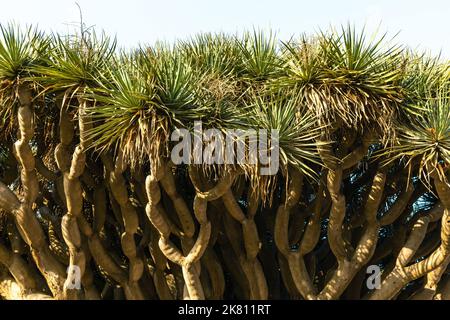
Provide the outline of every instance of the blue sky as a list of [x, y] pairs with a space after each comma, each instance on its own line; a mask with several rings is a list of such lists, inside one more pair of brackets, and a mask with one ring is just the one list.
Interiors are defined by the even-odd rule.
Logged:
[[[97, 29], [102, 29], [111, 35], [117, 35], [119, 44], [125, 47], [130, 47], [142, 43], [153, 43], [157, 40], [172, 41], [177, 38], [184, 38], [201, 31], [223, 31], [231, 33], [257, 28], [275, 30], [281, 39], [288, 39], [291, 35], [305, 32], [309, 33], [332, 26], [338, 26], [343, 23], [351, 22], [358, 26], [366, 25], [368, 30], [374, 30], [381, 24], [380, 30], [394, 36], [398, 31], [397, 42], [434, 54], [442, 53], [443, 57], [450, 58], [450, 1], [446, 0], [370, 0], [366, 1], [348, 0], [335, 1], [327, 0], [308, 0], [304, 1], [284, 0], [223, 0], [219, 1], [195, 0], [77, 0], [82, 8], [84, 19], [87, 25], [95, 25]], [[16, 21], [22, 24], [32, 23], [37, 24], [43, 29], [66, 32], [70, 29], [70, 25], [80, 20], [75, 0], [19, 0], [1, 1], [0, 22]]]

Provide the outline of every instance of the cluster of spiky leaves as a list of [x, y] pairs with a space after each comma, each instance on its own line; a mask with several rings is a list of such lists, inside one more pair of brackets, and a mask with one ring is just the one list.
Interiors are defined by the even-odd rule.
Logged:
[[0, 99], [1, 103], [0, 112], [0, 136], [5, 137], [11, 134], [15, 117], [15, 108], [17, 105], [17, 90], [19, 85], [25, 81], [30, 69], [37, 65], [42, 65], [44, 57], [48, 54], [50, 41], [43, 33], [32, 27], [28, 27], [24, 30], [12, 24], [6, 26], [0, 25]]
[[94, 32], [87, 34], [84, 33], [80, 36], [67, 36], [53, 35], [48, 50], [41, 63], [28, 69], [32, 74], [32, 79], [43, 86], [45, 91], [56, 92], [70, 92], [74, 94], [81, 90], [97, 87], [100, 83], [100, 74], [108, 65], [115, 51], [116, 42], [108, 37], [103, 35], [99, 38]]
[[367, 40], [363, 31], [359, 35], [354, 28], [349, 26], [338, 32], [322, 33], [318, 35], [311, 41], [304, 37], [299, 41], [285, 44], [285, 75], [276, 81], [278, 86], [289, 87], [298, 92], [301, 96], [304, 102], [316, 116], [319, 123], [332, 124], [337, 121], [341, 121], [345, 127], [359, 129], [373, 125], [384, 132], [385, 141], [391, 137], [393, 127], [391, 121], [397, 111], [398, 105], [403, 99], [403, 94], [400, 82], [405, 73], [401, 68], [401, 49], [397, 46], [390, 46], [383, 36], [378, 39]]
[[403, 159], [407, 160], [406, 164], [410, 166], [418, 166], [419, 172], [419, 176], [425, 178], [425, 181], [429, 181], [430, 175], [434, 173], [438, 174], [441, 178], [445, 178], [445, 172], [450, 164], [450, 97], [448, 91], [437, 93], [437, 96], [430, 97], [425, 100], [419, 105], [421, 112], [419, 115], [410, 115], [406, 116], [406, 121], [398, 125], [397, 129], [398, 133], [398, 143], [384, 152], [388, 155], [387, 161], [392, 162], [398, 159]]
[[399, 135], [394, 144], [380, 153], [388, 164], [400, 159], [412, 170], [418, 168], [420, 177], [427, 184], [430, 180], [430, 175], [434, 173], [445, 179], [444, 169], [450, 165], [449, 153], [450, 149], [450, 71], [450, 63], [442, 63], [439, 58], [415, 55], [408, 52], [406, 58], [410, 62], [405, 64], [407, 71], [402, 80], [402, 86], [406, 92], [400, 112], [394, 121], [394, 128]]
[[[117, 51], [115, 40], [88, 31], [76, 37], [47, 36], [31, 28], [23, 31], [13, 26], [1, 27], [0, 52], [0, 65], [2, 130], [15, 124], [12, 115], [15, 97], [11, 92], [23, 81], [31, 81], [37, 93], [63, 96], [69, 105], [72, 97], [81, 97], [91, 100], [90, 111], [94, 124], [91, 134], [94, 148], [103, 149], [121, 147], [131, 163], [137, 164], [168, 155], [170, 132], [177, 127], [192, 128], [194, 120], [202, 120], [209, 127], [246, 129], [260, 127], [280, 130], [280, 157], [282, 168], [293, 165], [309, 176], [313, 176], [319, 161], [317, 150], [319, 136], [338, 127], [362, 130], [369, 127], [379, 131], [383, 142], [393, 146], [385, 152], [394, 159], [422, 157], [423, 166], [430, 164], [434, 167], [441, 162], [448, 163], [449, 133], [447, 89], [443, 84], [449, 79], [448, 64], [421, 56], [415, 56], [398, 46], [389, 44], [385, 36], [368, 39], [364, 32], [358, 33], [351, 26], [280, 44], [272, 34], [266, 35], [261, 32], [246, 33], [243, 37], [224, 35], [202, 34], [186, 41], [180, 41], [171, 46], [159, 44], [129, 52]], [[42, 104], [47, 108], [58, 108], [47, 99]]]

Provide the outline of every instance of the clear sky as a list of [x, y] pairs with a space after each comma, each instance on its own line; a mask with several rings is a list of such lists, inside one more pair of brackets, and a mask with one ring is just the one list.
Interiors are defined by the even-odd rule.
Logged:
[[[275, 30], [281, 39], [288, 39], [291, 35], [305, 32], [309, 33], [332, 26], [338, 26], [343, 23], [351, 22], [358, 26], [367, 25], [367, 29], [373, 30], [382, 23], [380, 30], [394, 36], [398, 31], [397, 42], [401, 43], [420, 50], [426, 50], [434, 54], [441, 52], [443, 57], [450, 58], [450, 0], [341, 0], [337, 1], [327, 0], [308, 0], [304, 1], [284, 0], [158, 0], [77, 0], [83, 10], [83, 18], [87, 25], [95, 25], [96, 29], [102, 29], [111, 35], [117, 35], [120, 46], [129, 47], [142, 43], [152, 43], [157, 40], [172, 41], [177, 38], [185, 38], [201, 31], [222, 31], [233, 33], [255, 28]], [[22, 24], [38, 24], [42, 29], [67, 32], [70, 24], [79, 22], [79, 15], [75, 0], [0, 0], [0, 22], [16, 21]]]

